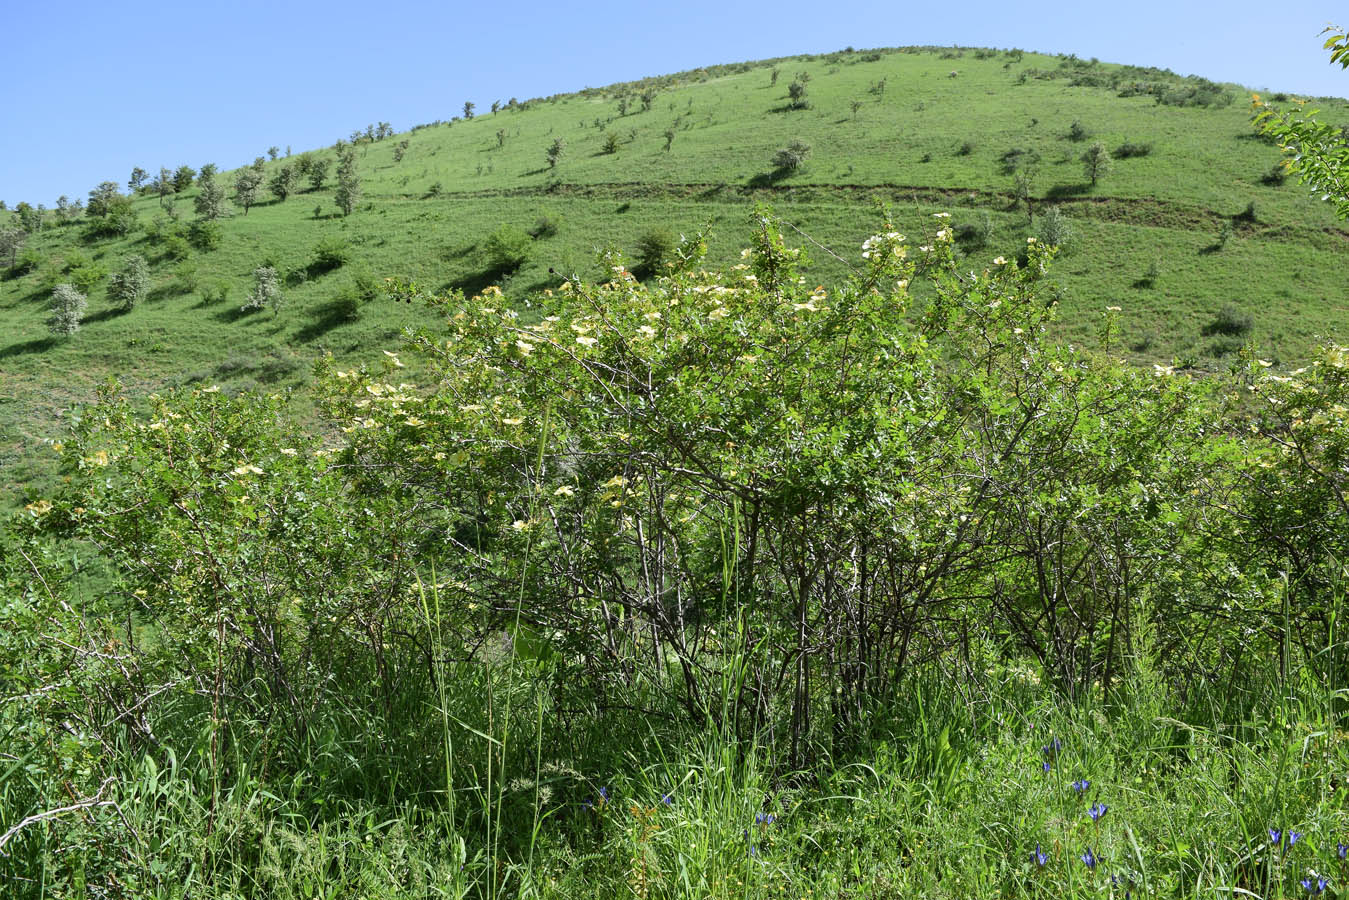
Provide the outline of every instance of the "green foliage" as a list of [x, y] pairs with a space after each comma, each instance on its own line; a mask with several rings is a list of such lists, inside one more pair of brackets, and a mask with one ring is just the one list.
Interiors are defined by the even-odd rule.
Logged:
[[101, 264], [90, 262], [70, 268], [69, 273], [70, 282], [78, 292], [86, 294], [104, 280], [107, 276], [107, 271]]
[[493, 271], [504, 272], [513, 271], [525, 263], [531, 251], [532, 240], [529, 234], [516, 226], [503, 224], [490, 233], [484, 241], [483, 247], [490, 265]]
[[1251, 332], [1254, 322], [1253, 315], [1232, 304], [1227, 304], [1220, 308], [1214, 318], [1203, 330], [1204, 336], [1215, 335], [1233, 337], [1244, 337]]
[[607, 154], [614, 154], [618, 152], [621, 146], [617, 133], [610, 131], [605, 134], [600, 152]]
[[776, 169], [786, 172], [793, 172], [802, 166], [812, 150], [809, 145], [799, 140], [793, 140], [789, 145], [776, 151], [772, 159], [772, 164]]
[[235, 203], [243, 207], [246, 216], [252, 206], [257, 202], [262, 184], [262, 175], [257, 167], [239, 169], [236, 175], [234, 184], [235, 196]]
[[679, 237], [668, 227], [656, 227], [647, 230], [638, 238], [636, 255], [639, 271], [652, 274], [663, 273], [665, 263], [671, 259], [679, 243]]
[[79, 330], [87, 305], [87, 297], [71, 284], [58, 284], [52, 292], [49, 316], [47, 320], [47, 326], [51, 333], [58, 336], [71, 336]]
[[1109, 173], [1113, 167], [1112, 158], [1103, 142], [1097, 141], [1092, 144], [1080, 157], [1085, 173], [1094, 188], [1097, 184], [1099, 179]]
[[314, 191], [321, 190], [326, 182], [330, 161], [324, 158], [318, 157], [314, 157], [310, 162], [307, 173], [307, 177], [310, 185], [310, 189]]
[[802, 80], [798, 76], [798, 79], [793, 81], [788, 87], [789, 108], [796, 110], [810, 109], [811, 104], [808, 98], [808, 92], [806, 82]]
[[[174, 192], [181, 193], [190, 188], [197, 173], [189, 165], [181, 165], [174, 173], [172, 177], [172, 184]], [[203, 166], [203, 175], [206, 174], [207, 167]]]
[[345, 265], [350, 259], [350, 245], [346, 238], [336, 235], [331, 235], [320, 240], [314, 249], [312, 261], [309, 266], [310, 273], [324, 273]]
[[298, 177], [294, 168], [289, 165], [282, 165], [276, 171], [268, 183], [268, 187], [279, 202], [284, 202], [290, 194], [296, 189], [298, 182]]
[[86, 217], [89, 221], [86, 232], [91, 239], [100, 239], [120, 237], [130, 233], [136, 226], [137, 217], [130, 197], [120, 194], [115, 183], [105, 182], [90, 192], [88, 202], [85, 208]]
[[248, 296], [246, 303], [239, 309], [244, 312], [258, 311], [268, 306], [272, 308], [274, 314], [278, 313], [284, 301], [278, 273], [274, 267], [265, 265], [254, 269], [254, 287]]
[[1086, 139], [1090, 134], [1080, 120], [1075, 119], [1070, 126], [1068, 133], [1069, 140], [1076, 142], [1080, 142]]
[[219, 248], [223, 240], [223, 230], [218, 222], [207, 219], [202, 219], [192, 223], [188, 231], [188, 238], [192, 245], [203, 252], [210, 252]]
[[338, 184], [334, 196], [334, 201], [345, 217], [350, 215], [354, 210], [359, 202], [362, 191], [360, 178], [354, 153], [346, 153], [340, 159], [336, 174]]
[[224, 189], [215, 178], [213, 166], [204, 166], [198, 179], [198, 193], [194, 200], [194, 208], [199, 217], [207, 221], [214, 221], [224, 216], [228, 210]]
[[176, 261], [187, 259], [191, 254], [191, 244], [188, 239], [175, 232], [170, 234], [162, 240], [162, 244], [165, 258]]
[[129, 311], [144, 298], [149, 288], [149, 270], [145, 259], [139, 255], [134, 254], [125, 258], [123, 270], [113, 274], [109, 280], [108, 293], [109, 298], [120, 310]]
[[555, 168], [564, 155], [565, 143], [563, 139], [559, 137], [554, 139], [547, 149], [546, 154], [546, 158], [550, 169]]
[[1074, 231], [1070, 220], [1058, 206], [1052, 206], [1041, 212], [1037, 234], [1038, 240], [1045, 245], [1062, 249], [1066, 249], [1073, 243]]
[[1151, 154], [1153, 147], [1152, 142], [1140, 142], [1126, 141], [1117, 148], [1113, 154], [1114, 158], [1119, 159], [1145, 157]]

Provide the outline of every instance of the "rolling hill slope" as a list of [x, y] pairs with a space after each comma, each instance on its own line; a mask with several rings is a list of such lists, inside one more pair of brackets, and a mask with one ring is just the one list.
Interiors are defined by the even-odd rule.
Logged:
[[[195, 186], [175, 198], [171, 214], [149, 193], [134, 199], [139, 228], [119, 239], [87, 241], [81, 224], [48, 225], [27, 240], [31, 271], [10, 270], [0, 288], [0, 459], [11, 504], [49, 474], [44, 442], [60, 436], [62, 414], [112, 375], [142, 394], [184, 384], [219, 383], [227, 389], [299, 386], [319, 352], [357, 361], [396, 343], [403, 327], [427, 321], [425, 311], [378, 300], [363, 304], [356, 318], [342, 298], [358, 271], [473, 292], [496, 282], [521, 304], [557, 282], [549, 268], [597, 276], [595, 249], [611, 244], [633, 254], [643, 234], [662, 227], [685, 233], [711, 226], [710, 264], [730, 264], [744, 245], [753, 203], [769, 202], [809, 248], [820, 283], [841, 279], [877, 221], [876, 202], [889, 202], [898, 225], [919, 234], [938, 210], [950, 210], [972, 268], [1018, 251], [1057, 205], [1073, 233], [1056, 267], [1063, 339], [1092, 340], [1103, 306], [1121, 306], [1130, 356], [1219, 369], [1248, 338], [1279, 363], [1295, 363], [1324, 335], [1344, 339], [1349, 310], [1337, 277], [1349, 235], [1327, 208], [1294, 183], [1275, 184], [1279, 150], [1251, 134], [1246, 95], [1238, 89], [1162, 72], [1031, 53], [909, 48], [784, 59], [720, 67], [519, 103], [505, 101], [498, 112], [424, 126], [356, 148], [364, 195], [353, 214], [342, 218], [333, 203], [333, 184], [262, 202], [223, 220], [219, 247], [205, 252], [168, 239], [191, 223]], [[77, 271], [115, 273], [132, 252], [151, 262], [151, 297], [124, 315], [107, 300], [107, 278], [95, 281], [83, 329], [71, 338], [51, 338], [45, 326], [51, 288]], [[543, 218], [556, 227], [539, 232], [522, 267], [502, 272], [486, 256], [484, 238], [501, 224], [535, 230]], [[256, 267], [266, 262], [284, 274], [286, 302], [279, 313], [240, 314]], [[1120, 157], [1093, 188], [1079, 157], [1096, 140]], [[809, 157], [796, 170], [774, 169], [773, 154], [795, 139], [809, 145]], [[313, 262], [323, 240], [346, 246], [347, 264], [325, 270]], [[1031, 160], [1031, 219], [1017, 198], [1014, 174]], [[1349, 102], [1316, 101], [1328, 121], [1349, 120]], [[806, 108], [792, 108], [791, 83], [804, 84]], [[560, 138], [562, 158], [551, 167], [545, 151]], [[294, 159], [265, 162], [265, 179]]]

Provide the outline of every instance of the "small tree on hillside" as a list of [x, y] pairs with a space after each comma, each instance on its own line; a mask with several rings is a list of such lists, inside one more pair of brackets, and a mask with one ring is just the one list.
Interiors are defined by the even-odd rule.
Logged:
[[267, 154], [271, 161], [275, 161], [280, 154], [280, 147], [273, 145], [267, 149]]
[[198, 180], [199, 191], [194, 200], [194, 207], [197, 214], [202, 218], [208, 221], [213, 221], [225, 215], [227, 209], [224, 189], [215, 178], [214, 166], [209, 165], [204, 167]]
[[247, 216], [251, 206], [257, 202], [258, 196], [262, 181], [260, 173], [256, 170], [251, 168], [238, 171], [234, 182], [235, 195], [235, 202], [243, 207]]
[[60, 224], [65, 224], [73, 221], [78, 218], [82, 211], [82, 205], [81, 201], [77, 200], [72, 203], [66, 195], [61, 195], [56, 202], [56, 213], [57, 219]]
[[663, 135], [666, 142], [664, 148], [665, 152], [670, 152], [674, 140], [676, 136], [676, 132], [672, 127], [664, 131]]
[[475, 104], [471, 101], [465, 101], [463, 108], [463, 117], [466, 119], [472, 119], [474, 115]]
[[1092, 186], [1096, 186], [1099, 179], [1109, 173], [1112, 167], [1112, 157], [1103, 142], [1096, 141], [1082, 154], [1081, 159], [1084, 165], [1084, 171]]
[[134, 193], [139, 191], [149, 177], [149, 172], [138, 166], [133, 169], [130, 177], [128, 183], [129, 190]]
[[1038, 233], [1038, 239], [1045, 245], [1057, 247], [1066, 250], [1073, 241], [1074, 233], [1069, 218], [1063, 214], [1059, 206], [1051, 206], [1042, 213]]
[[805, 82], [799, 79], [793, 81], [789, 86], [788, 93], [790, 100], [790, 108], [795, 109], [809, 109], [810, 103], [807, 97], [807, 88]]
[[1033, 221], [1033, 205], [1034, 180], [1035, 172], [1030, 166], [1018, 169], [1014, 175], [1013, 189], [1014, 197], [1017, 203], [1024, 205], [1029, 222]]
[[48, 328], [54, 335], [67, 336], [74, 334], [79, 330], [87, 305], [87, 298], [70, 284], [57, 284], [53, 291], [49, 317], [46, 321]]
[[146, 294], [149, 284], [149, 269], [143, 257], [134, 254], [126, 258], [123, 271], [112, 275], [108, 284], [108, 296], [122, 311], [130, 311]]
[[161, 167], [159, 174], [153, 185], [155, 192], [158, 196], [161, 207], [168, 208], [168, 199], [175, 191], [173, 180], [173, 175], [167, 167]]
[[330, 160], [323, 158], [314, 158], [311, 162], [309, 166], [308, 178], [311, 190], [319, 190], [323, 188], [327, 177], [330, 164]]
[[248, 296], [246, 303], [240, 307], [241, 311], [247, 312], [258, 311], [270, 305], [274, 313], [278, 313], [284, 301], [276, 268], [269, 266], [263, 266], [254, 269], [255, 286]]
[[555, 168], [562, 158], [564, 154], [565, 142], [561, 137], [555, 139], [546, 151], [546, 156], [550, 169]]
[[349, 215], [355, 208], [359, 202], [361, 194], [361, 186], [354, 153], [343, 157], [338, 167], [336, 175], [338, 184], [334, 199], [344, 216]]
[[0, 256], [9, 256], [9, 267], [13, 268], [17, 263], [17, 255], [28, 237], [21, 227], [10, 225], [0, 228]]
[[780, 171], [792, 172], [798, 169], [810, 155], [811, 149], [809, 145], [799, 140], [792, 140], [787, 147], [779, 149], [772, 158], [772, 165]]
[[[175, 192], [182, 193], [192, 186], [196, 173], [191, 166], [182, 165], [173, 173], [173, 188]], [[203, 167], [203, 174], [205, 174], [207, 167]], [[211, 167], [214, 172], [214, 166]]]
[[606, 133], [602, 146], [602, 152], [606, 154], [614, 154], [618, 152], [620, 148], [620, 142], [617, 133], [610, 131]]
[[278, 201], [284, 202], [295, 189], [297, 181], [297, 175], [293, 167], [289, 165], [282, 165], [274, 174], [268, 185], [271, 191]]

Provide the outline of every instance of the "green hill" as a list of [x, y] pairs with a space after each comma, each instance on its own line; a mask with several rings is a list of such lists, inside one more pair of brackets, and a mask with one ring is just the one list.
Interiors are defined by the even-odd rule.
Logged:
[[[0, 281], [0, 463], [15, 502], [49, 471], [42, 443], [60, 435], [62, 411], [89, 398], [95, 385], [114, 375], [139, 395], [184, 383], [219, 383], [226, 389], [298, 386], [323, 349], [343, 360], [366, 359], [428, 314], [425, 310], [353, 299], [355, 277], [408, 276], [429, 287], [475, 292], [498, 282], [514, 297], [528, 297], [559, 283], [549, 269], [594, 275], [596, 248], [613, 245], [635, 258], [642, 237], [663, 229], [685, 234], [711, 225], [711, 264], [731, 264], [748, 239], [751, 204], [765, 200], [792, 225], [814, 261], [809, 276], [825, 284], [843, 277], [876, 222], [875, 202], [890, 203], [897, 226], [917, 231], [939, 210], [949, 210], [972, 268], [1020, 250], [1057, 205], [1073, 234], [1056, 266], [1062, 338], [1092, 341], [1103, 306], [1119, 306], [1130, 356], [1218, 369], [1249, 338], [1281, 364], [1305, 358], [1319, 336], [1343, 336], [1346, 308], [1337, 276], [1348, 237], [1325, 204], [1275, 175], [1281, 152], [1253, 135], [1243, 90], [1161, 71], [1010, 51], [909, 48], [781, 59], [712, 68], [524, 102], [503, 102], [500, 111], [416, 128], [356, 147], [363, 194], [353, 214], [342, 217], [333, 201], [334, 177], [319, 191], [305, 185], [279, 202], [264, 187], [289, 158], [266, 161], [260, 203], [222, 219], [218, 247], [204, 251], [186, 242], [197, 186], [174, 197], [170, 212], [153, 193], [135, 197], [136, 228], [122, 238], [88, 240], [83, 222], [48, 223], [26, 240], [26, 262]], [[45, 325], [52, 286], [82, 276], [92, 285], [84, 327], [71, 338], [52, 338]], [[122, 315], [107, 297], [108, 278], [134, 252], [151, 262], [148, 300]], [[278, 313], [241, 314], [255, 268], [266, 262], [282, 272], [286, 302]], [[502, 224], [537, 231], [523, 266], [502, 270], [488, 255], [485, 238]], [[1118, 158], [1093, 188], [1079, 158], [1097, 140]], [[796, 169], [774, 167], [774, 154], [796, 139], [810, 150]], [[1015, 192], [1016, 172], [1030, 170], [1031, 220]], [[315, 265], [319, 243], [334, 242], [345, 265]], [[1349, 113], [1343, 100], [1317, 100], [1329, 122]], [[550, 167], [546, 150], [560, 138], [563, 155]], [[802, 108], [793, 107], [791, 84], [805, 84]], [[235, 172], [217, 176], [232, 196]], [[333, 161], [332, 147], [311, 155]]]

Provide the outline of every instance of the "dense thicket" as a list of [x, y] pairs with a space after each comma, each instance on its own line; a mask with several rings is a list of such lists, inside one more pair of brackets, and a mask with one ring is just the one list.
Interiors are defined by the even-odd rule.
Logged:
[[[113, 747], [158, 748], [168, 728], [195, 736], [197, 758], [219, 777], [232, 748], [264, 755], [253, 764], [297, 774], [335, 720], [352, 720], [399, 747], [394, 779], [413, 793], [435, 790], [436, 729], [384, 733], [407, 709], [445, 703], [446, 673], [524, 666], [537, 678], [539, 713], [563, 730], [580, 719], [686, 722], [778, 748], [789, 771], [854, 752], [907, 700], [915, 678], [961, 673], [972, 684], [993, 667], [1027, 663], [1066, 698], [1106, 700], [1149, 659], [1179, 697], [1219, 679], [1241, 685], [1269, 653], [1336, 675], [1334, 587], [1349, 538], [1349, 351], [1331, 346], [1306, 370], [1274, 376], [1254, 357], [1233, 381], [1200, 380], [1117, 361], [1115, 309], [1102, 310], [1101, 347], [1093, 352], [1048, 341], [1051, 249], [1031, 239], [1021, 260], [996, 259], [981, 273], [955, 268], [952, 230], [940, 215], [919, 246], [885, 224], [865, 243], [853, 278], [834, 289], [807, 286], [772, 217], [762, 210], [744, 263], [723, 274], [703, 272], [701, 239], [685, 240], [666, 260], [669, 276], [641, 285], [614, 256], [606, 284], [569, 281], [528, 321], [491, 287], [478, 296], [427, 294], [408, 282], [390, 287], [396, 299], [419, 299], [445, 312], [445, 328], [412, 336], [403, 351], [430, 380], [407, 384], [399, 353], [370, 369], [320, 371], [325, 423], [316, 436], [292, 425], [283, 399], [199, 390], [156, 397], [143, 413], [111, 386], [76, 421], [61, 453], [68, 480], [60, 495], [32, 503], [11, 533], [7, 692], [28, 696], [8, 734], [49, 762], [29, 784], [94, 783]], [[107, 587], [72, 601], [55, 539], [93, 549]], [[914, 310], [909, 284], [930, 278], [931, 300]], [[466, 715], [492, 733], [492, 704]]]

